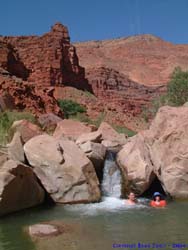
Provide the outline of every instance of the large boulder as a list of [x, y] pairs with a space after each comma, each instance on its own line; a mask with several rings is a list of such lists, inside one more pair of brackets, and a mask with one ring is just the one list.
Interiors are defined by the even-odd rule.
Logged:
[[119, 152], [117, 160], [123, 174], [124, 179], [131, 188], [136, 190], [138, 193], [142, 193], [150, 184], [154, 174], [160, 182], [165, 192], [175, 198], [188, 198], [188, 147], [187, 149], [188, 141], [188, 107], [172, 107], [166, 106], [161, 108], [160, 108], [148, 131], [142, 131], [135, 136], [129, 139], [123, 149]]
[[102, 140], [102, 133], [98, 131], [93, 131], [95, 132], [85, 133], [80, 135], [76, 141], [76, 144], [79, 144], [77, 145], [82, 144], [87, 142], [91, 142], [100, 143]]
[[91, 162], [85, 155], [83, 151], [73, 142], [66, 139], [58, 140], [51, 136], [47, 135], [41, 135], [33, 138], [24, 145], [24, 150], [28, 161], [30, 165], [34, 167], [34, 171], [47, 191], [55, 202], [62, 203], [72, 203], [91, 202], [98, 201], [100, 197], [99, 183], [93, 166]]
[[36, 177], [31, 168], [21, 163], [11, 160], [7, 160], [4, 164], [0, 166], [0, 216], [27, 208], [35, 206], [42, 203], [45, 197], [45, 192], [43, 188], [39, 184]]
[[52, 130], [56, 128], [57, 124], [57, 123], [62, 121], [62, 119], [56, 115], [52, 113], [46, 113], [48, 114], [43, 114], [39, 116], [38, 121], [42, 128], [43, 126], [43, 129], [48, 130]]
[[39, 135], [43, 133], [41, 129], [36, 125], [32, 123], [27, 120], [19, 120], [14, 122], [10, 129], [11, 134], [13, 134], [18, 131], [20, 133], [23, 144], [29, 140], [33, 137]]
[[150, 156], [152, 160], [154, 167], [154, 171], [158, 178], [161, 182], [166, 192], [170, 194], [172, 197], [183, 198], [188, 198], [188, 146], [188, 107], [172, 107], [166, 106], [161, 108], [160, 108], [146, 136], [147, 144], [150, 151]]
[[102, 144], [108, 148], [113, 148], [121, 146], [125, 144], [126, 142], [126, 135], [122, 134], [120, 134], [113, 129], [108, 123], [104, 122], [102, 122], [98, 129], [98, 133], [99, 131], [102, 135]]
[[1, 167], [8, 159], [8, 154], [7, 153], [0, 150], [0, 169]]
[[10, 159], [21, 162], [25, 163], [25, 157], [23, 148], [23, 144], [20, 132], [17, 131], [14, 135], [12, 140], [8, 145], [8, 155]]
[[106, 154], [106, 147], [99, 143], [95, 143], [90, 141], [88, 141], [84, 143], [79, 145], [79, 146], [83, 151], [86, 155], [91, 161], [93, 164], [98, 177], [100, 180], [102, 179], [104, 163], [105, 158]]
[[126, 144], [120, 152], [118, 153], [117, 158], [117, 162], [121, 170], [123, 179], [123, 192], [124, 194], [128, 192], [130, 190], [134, 191], [136, 194], [140, 195], [145, 191], [147, 190], [154, 178], [153, 166], [151, 161], [149, 152], [147, 146], [146, 146], [144, 137], [140, 134], [138, 134], [128, 140]]
[[55, 137], [53, 138], [59, 139], [63, 137], [65, 137], [72, 140], [76, 141], [81, 134], [92, 132], [94, 128], [92, 128], [94, 127], [89, 125], [78, 121], [69, 119], [66, 119], [58, 123], [53, 135]]

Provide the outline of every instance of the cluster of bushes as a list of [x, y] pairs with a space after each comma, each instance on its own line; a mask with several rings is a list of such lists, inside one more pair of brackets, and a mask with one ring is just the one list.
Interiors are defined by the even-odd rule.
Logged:
[[172, 74], [170, 80], [167, 85], [167, 90], [166, 94], [154, 99], [150, 108], [144, 108], [142, 114], [145, 120], [148, 121], [148, 120], [153, 118], [157, 112], [160, 107], [165, 105], [174, 106], [180, 106], [187, 102], [188, 102], [188, 71], [182, 71], [180, 67], [177, 67]]
[[[100, 113], [98, 117], [96, 119], [92, 120], [87, 116], [86, 112], [86, 108], [83, 106], [74, 101], [67, 99], [63, 99], [65, 100], [58, 100], [58, 103], [60, 107], [64, 113], [66, 118], [69, 118], [79, 120], [80, 122], [84, 122], [95, 125], [97, 127], [99, 127], [101, 123], [105, 120], [105, 116], [106, 116], [105, 112]], [[124, 133], [128, 135], [128, 136], [132, 136], [135, 135], [135, 132], [124, 127], [118, 126], [113, 126], [116, 131], [120, 133]]]
[[84, 113], [86, 112], [86, 108], [78, 103], [68, 99], [63, 99], [65, 100], [58, 100], [58, 104], [63, 112], [64, 112], [65, 118], [70, 118], [70, 117], [78, 114], [79, 113]]

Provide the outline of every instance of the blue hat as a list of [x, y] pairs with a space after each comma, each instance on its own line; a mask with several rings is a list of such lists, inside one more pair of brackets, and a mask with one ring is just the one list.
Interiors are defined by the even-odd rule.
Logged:
[[160, 196], [161, 197], [162, 196], [159, 192], [155, 192], [153, 195], [153, 197]]

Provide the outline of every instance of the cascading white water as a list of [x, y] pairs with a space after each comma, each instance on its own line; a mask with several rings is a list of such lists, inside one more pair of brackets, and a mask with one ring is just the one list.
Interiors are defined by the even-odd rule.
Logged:
[[70, 205], [66, 205], [65, 208], [66, 209], [74, 213], [77, 213], [88, 216], [94, 216], [108, 212], [108, 213], [111, 212], [115, 213], [135, 208], [139, 209], [145, 207], [145, 205], [141, 204], [137, 204], [134, 206], [126, 205], [124, 199], [121, 199], [121, 173], [115, 161], [116, 154], [110, 151], [107, 154], [106, 159], [104, 165], [103, 174], [103, 178], [101, 186], [102, 192], [102, 197], [101, 202], [95, 203], [86, 204]]
[[102, 192], [103, 196], [113, 197], [120, 198], [121, 196], [121, 174], [119, 169], [115, 161], [116, 154], [114, 152], [108, 151], [107, 154], [106, 159], [104, 163], [103, 178], [101, 186], [102, 186]]

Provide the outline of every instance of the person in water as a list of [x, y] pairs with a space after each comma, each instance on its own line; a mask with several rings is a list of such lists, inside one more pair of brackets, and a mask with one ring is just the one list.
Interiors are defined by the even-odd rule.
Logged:
[[130, 192], [128, 196], [128, 199], [125, 200], [125, 204], [128, 205], [134, 205], [138, 203], [136, 202], [138, 202], [134, 193], [135, 192]]
[[153, 199], [150, 203], [151, 206], [154, 207], [165, 207], [167, 205], [165, 200], [164, 200], [162, 196], [159, 192], [155, 192], [153, 195]]

